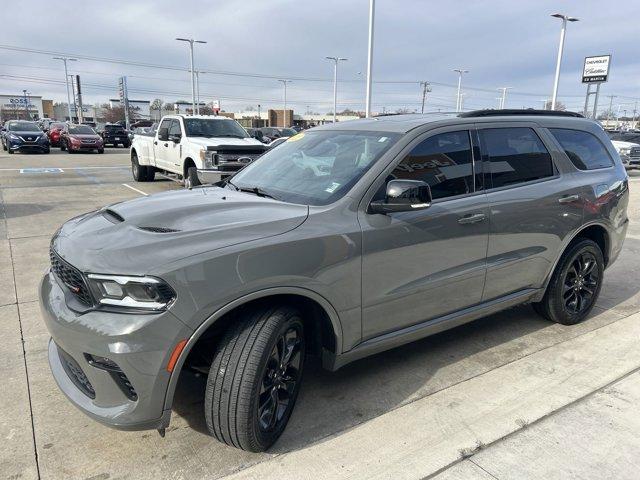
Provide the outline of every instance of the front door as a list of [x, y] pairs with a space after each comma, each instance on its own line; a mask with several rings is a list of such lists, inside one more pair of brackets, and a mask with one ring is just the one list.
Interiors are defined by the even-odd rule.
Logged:
[[432, 206], [423, 210], [382, 215], [368, 213], [365, 205], [358, 216], [363, 232], [362, 283], [363, 340], [447, 314], [481, 302], [486, 270], [485, 263], [488, 238], [488, 209], [479, 171], [480, 163], [474, 161], [471, 137], [472, 129], [459, 126], [427, 133], [417, 138], [389, 168], [374, 188], [376, 192], [366, 203], [384, 196], [386, 182], [392, 179], [409, 179], [426, 181], [430, 186], [433, 198]]

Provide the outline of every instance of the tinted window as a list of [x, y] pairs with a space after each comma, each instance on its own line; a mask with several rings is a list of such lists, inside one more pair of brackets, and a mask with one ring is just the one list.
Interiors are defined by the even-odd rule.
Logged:
[[180, 124], [179, 120], [173, 120], [169, 128], [168, 134], [170, 135], [174, 135], [181, 136], [181, 131]]
[[493, 188], [541, 179], [547, 177], [554, 176], [554, 169], [550, 154], [536, 133], [530, 128], [497, 128], [479, 130], [480, 141], [485, 158], [488, 162]]
[[94, 130], [90, 127], [85, 125], [70, 125], [68, 130], [70, 134], [96, 134]]
[[456, 131], [435, 135], [425, 140], [415, 147], [408, 156], [403, 159], [391, 173], [391, 178], [420, 180], [429, 184], [434, 199], [464, 194], [473, 192], [473, 178], [472, 155], [468, 131]]
[[591, 170], [601, 168], [605, 168], [613, 165], [613, 161], [609, 154], [600, 140], [590, 133], [583, 131], [567, 129], [549, 129], [558, 141], [574, 165], [581, 170]]

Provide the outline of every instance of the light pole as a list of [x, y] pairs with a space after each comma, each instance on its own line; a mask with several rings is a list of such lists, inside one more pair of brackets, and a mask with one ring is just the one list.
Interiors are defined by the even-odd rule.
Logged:
[[65, 82], [67, 94], [68, 104], [68, 109], [69, 121], [72, 122], [71, 107], [70, 91], [69, 90], [68, 78], [67, 61], [78, 61], [74, 58], [64, 57], [53, 57], [53, 59], [59, 60], [63, 61], [65, 70]]
[[278, 80], [278, 81], [282, 83], [284, 87], [284, 100], [283, 121], [283, 127], [287, 127], [288, 126], [287, 117], [287, 83], [291, 83], [291, 80], [282, 79]]
[[611, 120], [612, 111], [613, 99], [617, 97], [616, 95], [609, 95], [610, 101], [609, 108], [607, 116], [607, 127], [609, 127], [609, 124]]
[[192, 98], [192, 114], [195, 115], [196, 111], [196, 90], [195, 86], [194, 63], [194, 43], [199, 43], [203, 44], [207, 43], [206, 41], [196, 40], [192, 38], [191, 39], [183, 38], [176, 38], [177, 41], [189, 42], [190, 52], [190, 70], [191, 76]]
[[580, 20], [574, 17], [567, 16], [559, 13], [556, 13], [551, 15], [553, 17], [562, 19], [562, 25], [559, 44], [557, 60], [554, 83], [552, 97], [551, 106], [551, 110], [555, 110], [559, 80], [563, 51], [566, 28], [567, 22], [575, 22]]
[[507, 90], [512, 88], [514, 87], [502, 87], [497, 89], [502, 92], [500, 104], [500, 109], [505, 109], [506, 95]]
[[425, 104], [426, 98], [426, 94], [431, 91], [430, 83], [426, 81], [421, 81], [420, 84], [421, 85], [423, 89], [422, 94], [422, 99], [421, 112], [423, 115], [424, 111]]
[[374, 24], [375, 4], [375, 0], [370, 0], [369, 24], [368, 47], [367, 79], [366, 92], [365, 115], [367, 118], [371, 116], [371, 105], [372, 83], [373, 50], [374, 40]]
[[200, 100], [199, 79], [199, 75], [204, 72], [198, 71], [200, 70], [195, 70], [194, 73], [195, 73], [196, 93], [196, 114], [200, 115], [199, 107], [200, 109]]
[[334, 61], [334, 78], [333, 101], [333, 123], [336, 123], [337, 97], [337, 75], [338, 65], [339, 61], [347, 61], [347, 58], [335, 57], [327, 56], [326, 59]]
[[464, 73], [468, 73], [468, 70], [460, 69], [453, 69], [453, 71], [458, 73], [459, 78], [458, 79], [457, 91], [456, 104], [456, 112], [460, 112], [461, 108], [461, 86], [462, 76]]

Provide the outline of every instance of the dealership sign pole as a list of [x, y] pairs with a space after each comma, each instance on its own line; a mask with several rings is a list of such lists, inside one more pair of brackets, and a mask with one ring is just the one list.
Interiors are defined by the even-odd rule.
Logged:
[[[597, 108], [601, 83], [607, 82], [611, 60], [611, 55], [603, 55], [599, 56], [585, 57], [582, 79], [582, 83], [587, 83], [587, 89], [584, 107], [584, 116], [588, 116], [589, 98], [590, 95], [595, 94], [595, 97], [592, 116], [595, 120], [597, 113]], [[596, 88], [595, 92], [591, 92], [591, 84], [596, 83]]]

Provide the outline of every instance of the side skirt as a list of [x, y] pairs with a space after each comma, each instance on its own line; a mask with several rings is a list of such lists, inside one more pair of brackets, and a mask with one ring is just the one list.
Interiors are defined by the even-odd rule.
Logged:
[[525, 289], [505, 296], [469, 307], [449, 314], [398, 330], [381, 335], [365, 341], [348, 351], [338, 355], [327, 350], [323, 350], [322, 361], [323, 367], [329, 370], [334, 371], [353, 361], [391, 349], [444, 331], [511, 307], [531, 301], [540, 294], [540, 289]]

